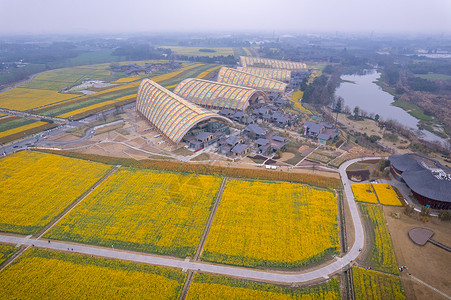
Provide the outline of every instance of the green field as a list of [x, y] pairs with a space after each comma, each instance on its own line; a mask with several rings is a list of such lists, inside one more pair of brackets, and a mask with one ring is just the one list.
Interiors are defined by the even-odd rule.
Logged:
[[392, 102], [392, 105], [399, 107], [403, 109], [411, 115], [416, 118], [420, 120], [427, 121], [432, 121], [433, 119], [431, 116], [425, 115], [422, 109], [416, 105], [408, 101], [400, 99], [396, 101]]
[[93, 80], [106, 80], [111, 76], [111, 72], [107, 70], [100, 70], [87, 66], [85, 67], [77, 67], [57, 69], [49, 71], [44, 72], [39, 74], [31, 81], [19, 87], [22, 88], [26, 88], [46, 90], [50, 90], [59, 91], [64, 88], [69, 87], [75, 86], [79, 84], [88, 79]]
[[398, 275], [399, 273], [394, 252], [392, 246], [391, 238], [386, 225], [386, 221], [384, 217], [382, 209], [380, 206], [369, 204], [360, 204], [361, 211], [366, 223], [369, 227], [369, 233], [372, 244], [369, 255], [366, 261], [366, 263], [374, 269], [379, 271]]
[[[172, 46], [160, 46], [160, 48], [168, 48], [172, 50], [176, 55], [193, 56], [207, 56], [211, 57], [218, 56], [225, 56], [234, 55], [234, 51], [233, 48], [229, 47], [194, 47]], [[207, 49], [215, 51], [213, 52], [206, 52], [198, 51], [201, 49]]]
[[386, 274], [375, 271], [357, 267], [353, 267], [352, 270], [355, 299], [367, 299], [376, 300], [397, 299], [401, 300], [406, 298], [401, 284], [400, 278], [397, 276]]
[[273, 284], [266, 284], [240, 280], [221, 276], [204, 274], [195, 274], [194, 280], [190, 286], [186, 299], [288, 299], [337, 299], [341, 299], [338, 279], [334, 278], [325, 283], [312, 286], [296, 288], [278, 286]]
[[451, 80], [451, 75], [442, 74], [434, 73], [429, 73], [427, 74], [415, 74], [416, 77], [419, 77], [428, 80], [436, 81], [437, 80]]
[[0, 274], [0, 299], [7, 299], [178, 299], [181, 292], [186, 275], [178, 270], [160, 267], [76, 254], [42, 250], [32, 248], [24, 253], [21, 257], [6, 268]]
[[146, 170], [121, 168], [94, 191], [55, 226], [46, 236], [53, 239], [65, 240], [111, 247], [156, 253], [181, 257], [193, 256], [199, 243], [213, 202], [221, 181], [218, 177], [203, 175], [186, 175]]

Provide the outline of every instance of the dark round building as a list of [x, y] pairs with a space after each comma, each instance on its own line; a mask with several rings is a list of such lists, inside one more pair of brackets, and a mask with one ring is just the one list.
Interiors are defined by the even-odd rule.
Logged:
[[393, 155], [389, 157], [390, 165], [390, 170], [394, 178], [405, 183], [411, 190], [415, 198], [423, 205], [428, 206], [434, 209], [441, 209], [446, 210], [451, 209], [451, 169], [441, 164], [437, 161], [417, 154], [410, 153], [401, 155]]

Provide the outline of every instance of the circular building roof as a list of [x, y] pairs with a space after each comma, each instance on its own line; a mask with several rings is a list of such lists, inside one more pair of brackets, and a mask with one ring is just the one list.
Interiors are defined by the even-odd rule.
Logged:
[[204, 80], [195, 78], [189, 78], [178, 84], [174, 91], [174, 93], [185, 99], [202, 106], [207, 106], [221, 108], [226, 108], [244, 110], [248, 107], [250, 102], [255, 100], [260, 96], [267, 98], [266, 94], [251, 88]]
[[252, 88], [269, 92], [274, 92], [283, 93], [288, 85], [280, 81], [263, 77], [242, 71], [225, 67], [223, 67], [219, 70], [217, 82], [241, 86]]
[[240, 59], [242, 67], [259, 67], [277, 69], [283, 69], [297, 71], [303, 71], [307, 69], [306, 63], [287, 61], [270, 59], [253, 57], [241, 56]]
[[184, 99], [161, 86], [153, 81], [145, 78], [140, 84], [138, 89], [136, 106], [138, 111], [140, 112], [166, 136], [175, 143], [179, 143], [185, 134], [198, 123], [211, 118], [218, 119], [231, 123], [229, 119], [202, 108]]
[[[451, 202], [451, 180], [445, 176], [440, 176], [440, 172], [446, 175], [450, 173], [450, 170], [436, 161], [416, 154], [404, 154], [400, 155], [393, 155], [389, 157], [389, 161], [394, 168], [402, 172], [402, 178], [410, 189], [416, 193], [422, 196], [433, 200], [445, 202]], [[427, 162], [430, 166], [426, 165]]]

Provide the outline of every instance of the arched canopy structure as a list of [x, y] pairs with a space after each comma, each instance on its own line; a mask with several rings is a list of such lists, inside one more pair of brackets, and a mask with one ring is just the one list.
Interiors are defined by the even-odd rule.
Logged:
[[225, 67], [222, 67], [219, 72], [217, 81], [223, 83], [235, 85], [243, 86], [256, 89], [261, 90], [268, 92], [272, 92], [283, 93], [288, 85], [280, 81], [259, 76], [253, 74], [238, 70]]
[[255, 67], [264, 68], [279, 69], [283, 69], [295, 71], [305, 71], [307, 68], [306, 63], [287, 61], [270, 59], [253, 57], [249, 57], [241, 56], [240, 59], [242, 67]]
[[202, 106], [218, 108], [227, 108], [241, 110], [246, 110], [250, 104], [260, 99], [267, 101], [269, 97], [263, 92], [250, 88], [211, 81], [194, 78], [189, 78], [178, 84], [174, 91], [175, 94], [196, 104]]
[[291, 79], [291, 71], [289, 70], [277, 69], [264, 68], [246, 67], [237, 67], [238, 70], [253, 74], [259, 76], [263, 77], [277, 80], [285, 82], [289, 82]]
[[210, 119], [216, 119], [231, 123], [229, 119], [204, 109], [184, 99], [168, 90], [156, 83], [148, 79], [144, 79], [140, 84], [138, 89], [136, 106], [138, 111], [142, 113], [149, 121], [173, 142], [179, 143], [185, 134], [199, 122]]

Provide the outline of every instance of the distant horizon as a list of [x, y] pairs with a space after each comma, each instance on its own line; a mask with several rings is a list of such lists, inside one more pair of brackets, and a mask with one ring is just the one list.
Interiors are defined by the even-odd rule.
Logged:
[[451, 34], [451, 0], [431, 0], [426, 3], [419, 0], [370, 0], [366, 1], [350, 0], [338, 2], [333, 0], [300, 1], [292, 0], [210, 0], [198, 0], [184, 1], [180, 0], [152, 1], [130, 0], [125, 4], [116, 0], [79, 1], [49, 0], [36, 1], [18, 0], [0, 0], [0, 9], [3, 13], [0, 23], [0, 35], [39, 35], [62, 34], [129, 34], [165, 32], [165, 33], [178, 32], [274, 32], [294, 33], [299, 32], [328, 32], [394, 34]]

